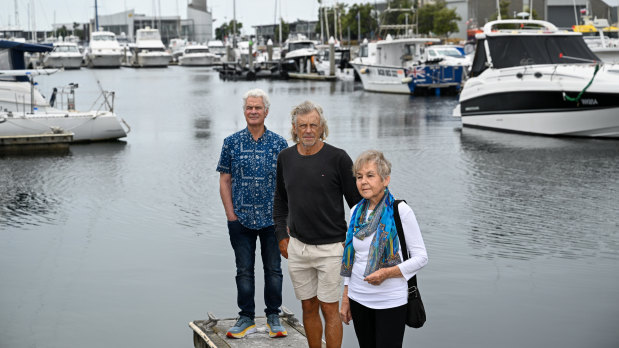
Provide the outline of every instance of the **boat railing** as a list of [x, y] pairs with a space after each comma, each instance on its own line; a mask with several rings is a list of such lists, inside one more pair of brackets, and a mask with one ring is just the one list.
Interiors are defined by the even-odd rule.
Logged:
[[[541, 28], [536, 28], [537, 30], [541, 29], [552, 32], [558, 32], [559, 30], [555, 25], [549, 22], [541, 20], [517, 19], [505, 19], [503, 20], [499, 20], [491, 21], [485, 24], [483, 28], [483, 33], [490, 33], [501, 29], [497, 28], [502, 25], [520, 25], [521, 30], [529, 30], [534, 29], [528, 26], [533, 25], [540, 27]], [[512, 31], [515, 29], [502, 29]]]

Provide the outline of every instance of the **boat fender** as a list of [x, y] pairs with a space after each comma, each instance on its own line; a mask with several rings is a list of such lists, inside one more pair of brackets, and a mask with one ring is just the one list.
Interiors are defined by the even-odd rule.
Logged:
[[369, 72], [369, 69], [365, 68], [363, 68], [358, 71], [362, 74], [369, 74], [370, 70]]
[[412, 82], [412, 78], [411, 77], [407, 77], [405, 78], [404, 78], [401, 80], [402, 84], [407, 84], [411, 82]]
[[4, 117], [0, 117], [0, 124], [6, 122], [7, 118], [3, 116]]

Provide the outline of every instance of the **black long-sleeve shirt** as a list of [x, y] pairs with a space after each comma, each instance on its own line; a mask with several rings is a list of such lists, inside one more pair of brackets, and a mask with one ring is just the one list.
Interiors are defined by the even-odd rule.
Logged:
[[352, 160], [345, 151], [325, 143], [322, 149], [316, 154], [306, 156], [299, 154], [295, 145], [280, 152], [277, 162], [276, 188], [274, 196], [273, 216], [275, 224], [275, 231], [278, 241], [288, 237], [286, 227], [289, 227], [290, 235], [306, 244], [315, 245], [344, 242], [347, 229], [343, 200], [345, 198], [349, 207], [355, 206], [362, 198], [356, 187], [355, 179], [352, 172]]

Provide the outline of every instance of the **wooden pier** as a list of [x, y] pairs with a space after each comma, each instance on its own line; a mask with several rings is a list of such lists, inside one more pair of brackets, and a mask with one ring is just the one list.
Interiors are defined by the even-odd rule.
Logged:
[[208, 313], [208, 319], [204, 320], [198, 320], [190, 322], [189, 326], [193, 331], [194, 348], [239, 348], [243, 347], [262, 348], [295, 347], [307, 347], [307, 342], [303, 326], [290, 310], [282, 306], [282, 314], [280, 314], [280, 322], [286, 329], [288, 333], [287, 337], [270, 338], [268, 334], [268, 329], [266, 325], [266, 317], [255, 317], [257, 332], [250, 334], [243, 338], [239, 339], [230, 338], [226, 337], [226, 331], [236, 323], [237, 318], [218, 319], [212, 313]]

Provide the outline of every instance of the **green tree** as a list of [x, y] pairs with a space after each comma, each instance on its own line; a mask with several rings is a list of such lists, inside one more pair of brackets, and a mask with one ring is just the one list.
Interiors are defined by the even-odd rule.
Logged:
[[[371, 37], [373, 32], [375, 32], [377, 28], [377, 20], [373, 15], [374, 5], [367, 3], [365, 4], [353, 4], [341, 18], [342, 24], [342, 28], [345, 33], [350, 29], [351, 39], [361, 40], [362, 39]], [[359, 28], [361, 32], [361, 37], [359, 37]], [[318, 26], [318, 32], [320, 31], [319, 24]], [[360, 22], [360, 29], [359, 26], [359, 20]]]
[[419, 20], [418, 21], [418, 31], [422, 34], [428, 34], [432, 33], [439, 36], [449, 36], [449, 34], [460, 31], [459, 30], [456, 22], [462, 18], [456, 13], [456, 10], [447, 8], [445, 0], [439, 0], [432, 4], [427, 4], [420, 7], [417, 12]]
[[[220, 27], [216, 28], [215, 32], [216, 36], [216, 39], [220, 40], [224, 40], [226, 36], [232, 35], [234, 30], [234, 28], [235, 20], [230, 20], [230, 22], [228, 23], [223, 23]], [[240, 35], [242, 26], [243, 26], [241, 22], [236, 21], [236, 35]]]
[[[511, 19], [509, 8], [511, 3], [509, 0], [501, 0], [499, 4], [499, 9], [501, 16], [502, 19]], [[496, 20], [498, 17], [498, 13], [496, 12], [491, 16], [491, 20]]]
[[56, 28], [55, 35], [57, 37], [65, 37], [69, 35], [69, 33], [65, 25], [63, 25], [63, 26], [57, 29]]
[[[283, 42], [288, 39], [289, 33], [290, 33], [290, 29], [289, 24], [284, 21], [281, 19], [282, 40], [281, 41]], [[274, 43], [278, 42], [280, 41], [279, 36], [279, 27], [275, 27], [274, 40], [273, 38]]]

